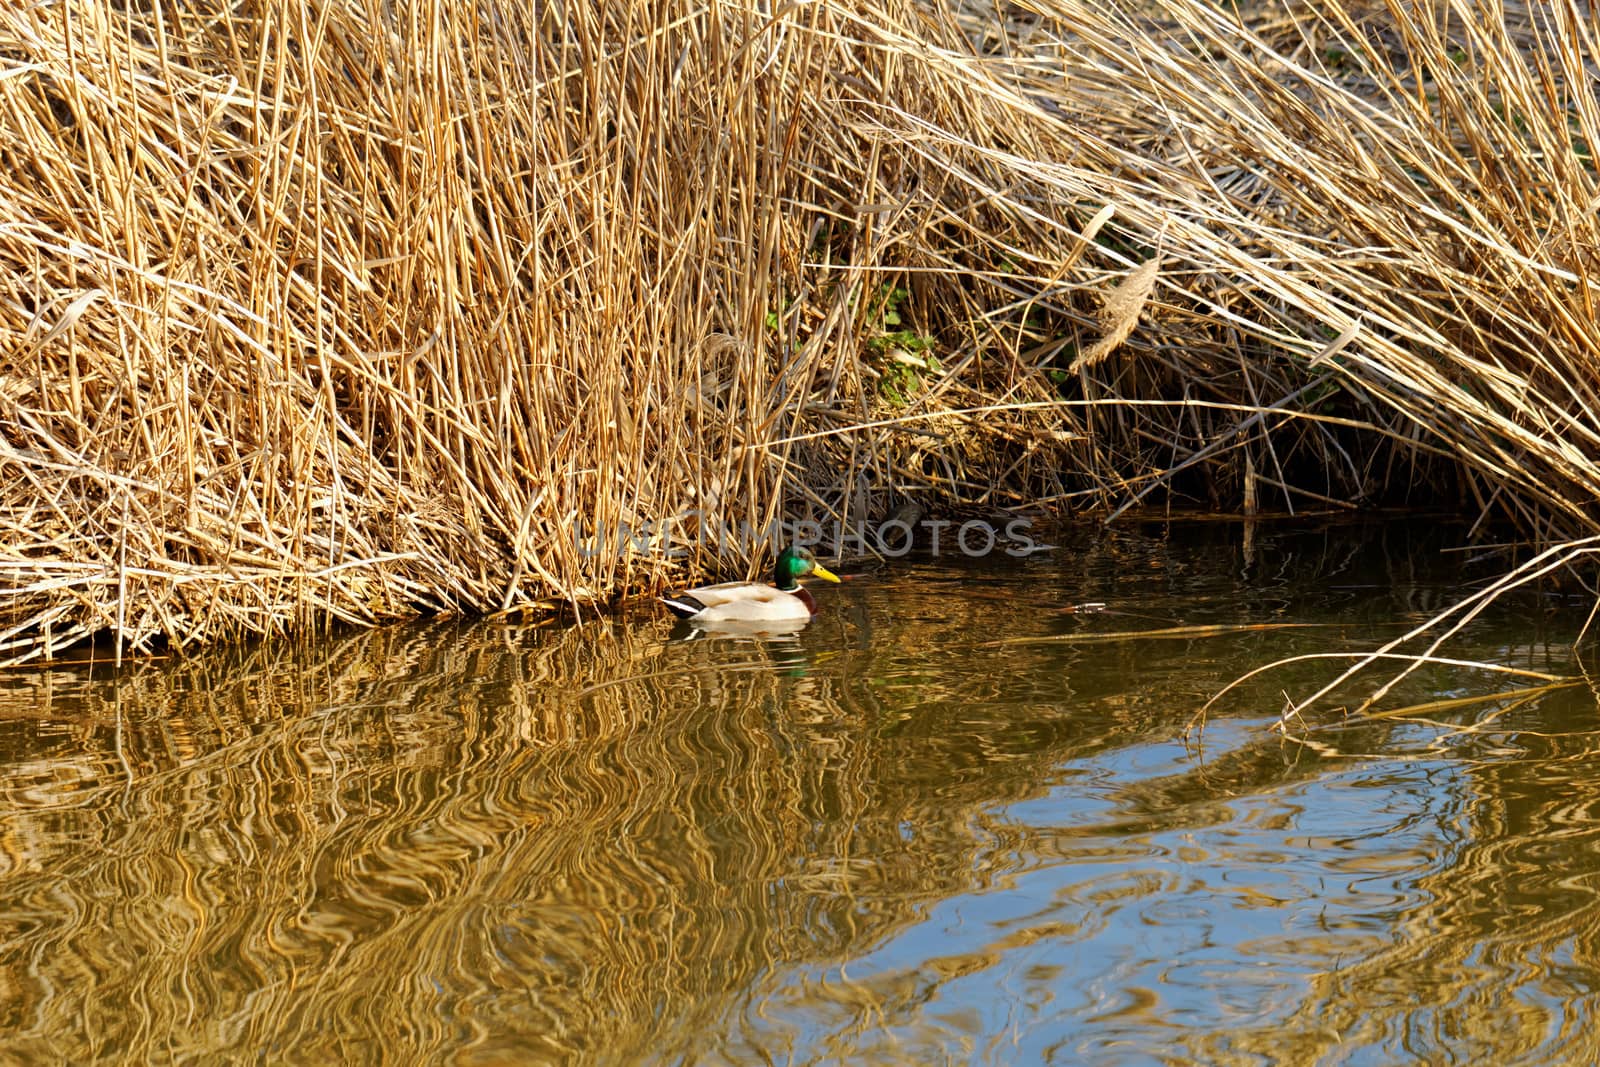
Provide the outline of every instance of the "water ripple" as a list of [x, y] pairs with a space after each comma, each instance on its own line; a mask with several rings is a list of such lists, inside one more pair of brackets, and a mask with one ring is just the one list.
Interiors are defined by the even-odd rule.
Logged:
[[[996, 636], [1062, 637], [1179, 621], [1273, 617], [1384, 614], [1355, 593], [1362, 566], [1346, 553], [1323, 569], [1346, 584], [1319, 600], [1295, 589], [1263, 538], [1249, 582], [1211, 547], [1188, 557], [1166, 542], [1134, 536], [1055, 561], [1037, 559], [957, 576], [923, 565], [830, 592], [829, 610], [801, 634], [775, 641], [681, 641], [655, 616], [563, 628], [441, 623], [111, 671], [87, 664], [0, 684], [0, 1022], [16, 1062], [266, 1059], [271, 1062], [1144, 1063], [1593, 1062], [1600, 969], [1600, 743], [1593, 696], [1572, 692], [1435, 719], [1350, 725], [1306, 749], [1262, 732], [1281, 695], [1266, 688], [1214, 723], [1200, 752], [1178, 739], [1190, 711], [1225, 680], [1265, 658], [1362, 638], [1368, 629], [1266, 632], [1216, 641], [992, 644]], [[1483, 620], [1463, 639], [1530, 661], [1556, 655], [1513, 620]], [[1112, 599], [1127, 618], [1067, 614], [1062, 604]], [[1463, 684], [1419, 671], [1403, 700]]]

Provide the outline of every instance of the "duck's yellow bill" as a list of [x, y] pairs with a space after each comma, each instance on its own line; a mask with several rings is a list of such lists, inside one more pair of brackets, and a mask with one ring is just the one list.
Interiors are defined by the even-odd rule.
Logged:
[[841, 579], [836, 575], [818, 563], [814, 563], [811, 571], [811, 575], [815, 576], [834, 583], [840, 583]]

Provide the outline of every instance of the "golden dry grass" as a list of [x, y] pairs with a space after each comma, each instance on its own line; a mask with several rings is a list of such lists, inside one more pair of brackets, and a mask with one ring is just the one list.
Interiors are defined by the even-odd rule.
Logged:
[[1596, 321], [1595, 25], [1572, 3], [1506, 7], [1444, 0], [1261, 8], [1246, 25], [1230, 8], [1173, 0], [1154, 19], [1129, 8], [1054, 0], [996, 10], [908, 3], [544, 5], [260, 1], [246, 4], [11, 5], [0, 23], [0, 659], [35, 659], [99, 631], [134, 649], [323, 622], [588, 601], [697, 570], [753, 565], [758, 549], [701, 542], [681, 561], [640, 546], [586, 554], [582, 535], [699, 513], [709, 527], [811, 513], [852, 523], [900, 504], [1121, 508], [1142, 501], [1349, 507], [1375, 500], [1454, 501], [1541, 544], [1594, 532], [1600, 486]]

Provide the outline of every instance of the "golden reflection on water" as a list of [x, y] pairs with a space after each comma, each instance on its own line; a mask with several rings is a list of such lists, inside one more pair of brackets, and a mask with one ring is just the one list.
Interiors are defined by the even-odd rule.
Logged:
[[[1369, 621], [1337, 634], [1269, 633], [1216, 641], [991, 647], [995, 636], [1131, 629], [1130, 619], [1265, 622], [1305, 615], [1282, 582], [1240, 579], [1204, 557], [1132, 541], [996, 572], [854, 582], [805, 633], [772, 641], [674, 641], [670, 622], [650, 615], [563, 628], [433, 624], [124, 669], [80, 665], [0, 677], [0, 1029], [19, 1063], [261, 1058], [271, 1062], [1150, 1062], [1324, 1062], [1448, 1058], [1471, 1062], [1594, 1062], [1600, 773], [1593, 698], [1567, 694], [1465, 735], [1385, 722], [1330, 738], [1349, 758], [1285, 746], [1239, 719], [1214, 726], [1203, 763], [1173, 741], [1198, 701], [1241, 670], [1290, 651], [1371, 638]], [[1523, 631], [1482, 637], [1520, 665], [1556, 654]], [[1130, 611], [1103, 624], [1057, 610], [1093, 598]], [[1323, 604], [1320, 618], [1359, 617], [1351, 603]]]
[[[58, 696], [40, 701], [40, 676], [19, 677], [2, 713], [13, 730], [3, 791], [0, 1019], [20, 1057], [177, 1059], [207, 1050], [270, 1050], [301, 1061], [423, 1057], [463, 1048], [469, 1061], [647, 1050], [663, 1016], [690, 1029], [767, 966], [829, 953], [907, 916], [961, 858], [960, 802], [927, 805], [907, 785], [876, 781], [869, 683], [858, 686], [848, 670], [813, 671], [799, 645], [664, 645], [661, 626], [595, 624], [564, 630], [410, 628], [344, 637], [313, 655], [260, 650], [225, 661], [133, 669], [118, 683], [85, 668], [47, 676]], [[880, 839], [895, 810], [920, 825], [916, 842]]]

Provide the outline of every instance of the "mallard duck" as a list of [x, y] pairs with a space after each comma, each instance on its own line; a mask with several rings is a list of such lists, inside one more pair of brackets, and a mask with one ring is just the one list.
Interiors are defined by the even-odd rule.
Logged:
[[731, 582], [699, 587], [659, 598], [676, 616], [696, 623], [805, 621], [816, 613], [816, 604], [811, 594], [799, 584], [799, 578], [813, 575], [836, 584], [840, 579], [816, 561], [811, 551], [801, 546], [790, 546], [779, 555], [775, 564], [773, 585], [750, 582]]

